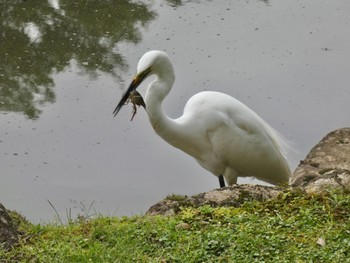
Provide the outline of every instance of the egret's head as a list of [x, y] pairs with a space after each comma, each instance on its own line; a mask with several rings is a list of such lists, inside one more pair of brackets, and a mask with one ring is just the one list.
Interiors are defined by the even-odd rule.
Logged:
[[144, 79], [153, 74], [161, 75], [165, 71], [169, 71], [169, 64], [172, 72], [172, 66], [169, 58], [167, 54], [161, 51], [153, 50], [144, 54], [139, 61], [137, 68], [137, 72], [129, 86], [127, 90], [118, 104], [114, 111], [114, 116], [116, 116], [119, 111], [126, 102], [129, 97], [131, 92], [137, 88], [142, 82]]
[[170, 62], [168, 55], [164, 52], [156, 50], [152, 50], [145, 53], [141, 58], [138, 63], [136, 76], [145, 74], [145, 72], [149, 72], [146, 74], [149, 75], [153, 73], [159, 73], [165, 65], [170, 63], [166, 63], [166, 62]]
[[118, 104], [114, 111], [114, 116], [116, 116], [119, 111], [129, 98], [131, 92], [137, 88], [142, 82], [145, 79], [150, 75], [155, 74], [159, 77], [167, 76], [169, 82], [172, 82], [175, 78], [172, 64], [167, 54], [164, 52], [156, 50], [152, 50], [144, 54], [139, 61], [137, 68], [137, 71], [130, 84], [127, 90]]

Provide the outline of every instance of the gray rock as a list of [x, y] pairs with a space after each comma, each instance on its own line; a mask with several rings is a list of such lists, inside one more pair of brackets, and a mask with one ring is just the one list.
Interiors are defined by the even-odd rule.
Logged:
[[1, 246], [6, 249], [10, 248], [15, 245], [18, 241], [18, 233], [17, 228], [14, 223], [11, 217], [8, 213], [4, 206], [0, 203], [0, 246]]
[[207, 192], [195, 195], [190, 197], [186, 196], [173, 195], [168, 197], [154, 205], [147, 211], [147, 215], [155, 215], [159, 214], [168, 215], [173, 215], [179, 212], [181, 207], [198, 207], [204, 205], [209, 205], [213, 207], [227, 206], [240, 207], [245, 201], [254, 200], [262, 201], [277, 197], [276, 196], [283, 190], [281, 188], [258, 185], [253, 185], [243, 184], [241, 185], [235, 185], [228, 187], [217, 189]]
[[312, 149], [305, 159], [305, 160], [300, 163], [291, 179], [291, 186], [303, 188], [307, 192], [317, 192], [322, 191], [326, 188], [331, 188], [335, 189], [348, 190], [350, 189], [350, 128], [343, 128], [332, 132], [326, 136], [314, 147]]

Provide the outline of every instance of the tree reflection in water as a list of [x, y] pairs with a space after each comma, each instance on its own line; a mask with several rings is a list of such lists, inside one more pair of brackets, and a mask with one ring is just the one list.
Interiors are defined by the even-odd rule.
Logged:
[[74, 61], [81, 71], [95, 78], [98, 71], [107, 72], [118, 79], [122, 71], [126, 71], [127, 65], [122, 55], [118, 53], [116, 46], [119, 41], [137, 43], [141, 41], [140, 27], [144, 26], [156, 17], [155, 13], [145, 4], [132, 2], [125, 0], [111, 1], [89, 1], [81, 0], [75, 1], [65, 0], [31, 1], [16, 0], [12, 1], [0, 1], [0, 8], [1, 21], [0, 26], [0, 111], [22, 112], [30, 119], [38, 118], [40, 113], [38, 106], [44, 102], [55, 102], [54, 82], [51, 75], [65, 70]]

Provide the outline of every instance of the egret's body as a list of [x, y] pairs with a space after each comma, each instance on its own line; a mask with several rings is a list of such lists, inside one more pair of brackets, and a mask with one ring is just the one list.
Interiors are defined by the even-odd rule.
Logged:
[[[162, 51], [149, 51], [140, 59], [137, 69], [137, 74], [129, 88], [129, 93], [136, 88], [148, 76], [153, 74], [157, 77], [148, 87], [145, 99], [146, 109], [150, 121], [157, 134], [170, 144], [195, 158], [200, 165], [220, 178], [221, 176], [220, 186], [223, 186], [222, 175], [229, 185], [236, 183], [239, 176], [251, 176], [272, 184], [277, 184], [289, 181], [290, 170], [283, 151], [285, 142], [276, 132], [253, 111], [239, 101], [232, 97], [222, 93], [211, 91], [200, 92], [189, 99], [184, 109], [183, 115], [175, 120], [169, 117], [162, 111], [162, 102], [171, 89], [175, 79], [174, 70], [170, 58]], [[116, 115], [127, 98], [128, 91], [115, 110]]]

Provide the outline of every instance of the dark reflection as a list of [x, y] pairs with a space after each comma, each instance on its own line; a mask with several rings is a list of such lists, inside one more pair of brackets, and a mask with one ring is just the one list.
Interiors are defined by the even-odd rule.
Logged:
[[171, 6], [176, 7], [174, 6], [179, 6], [183, 5], [183, 0], [166, 0], [166, 2], [168, 2]]
[[54, 84], [50, 74], [64, 70], [74, 59], [83, 72], [95, 77], [97, 71], [107, 72], [118, 78], [121, 71], [126, 69], [127, 65], [122, 56], [115, 48], [116, 43], [123, 41], [137, 43], [142, 39], [138, 28], [155, 18], [155, 13], [149, 10], [147, 5], [123, 0], [105, 0], [101, 1], [71, 0], [14, 0], [10, 1], [0, 1], [0, 13], [1, 17], [0, 32], [0, 111], [9, 111], [24, 112], [29, 118], [36, 119], [41, 112], [37, 107], [39, 103], [51, 102], [55, 101]]

